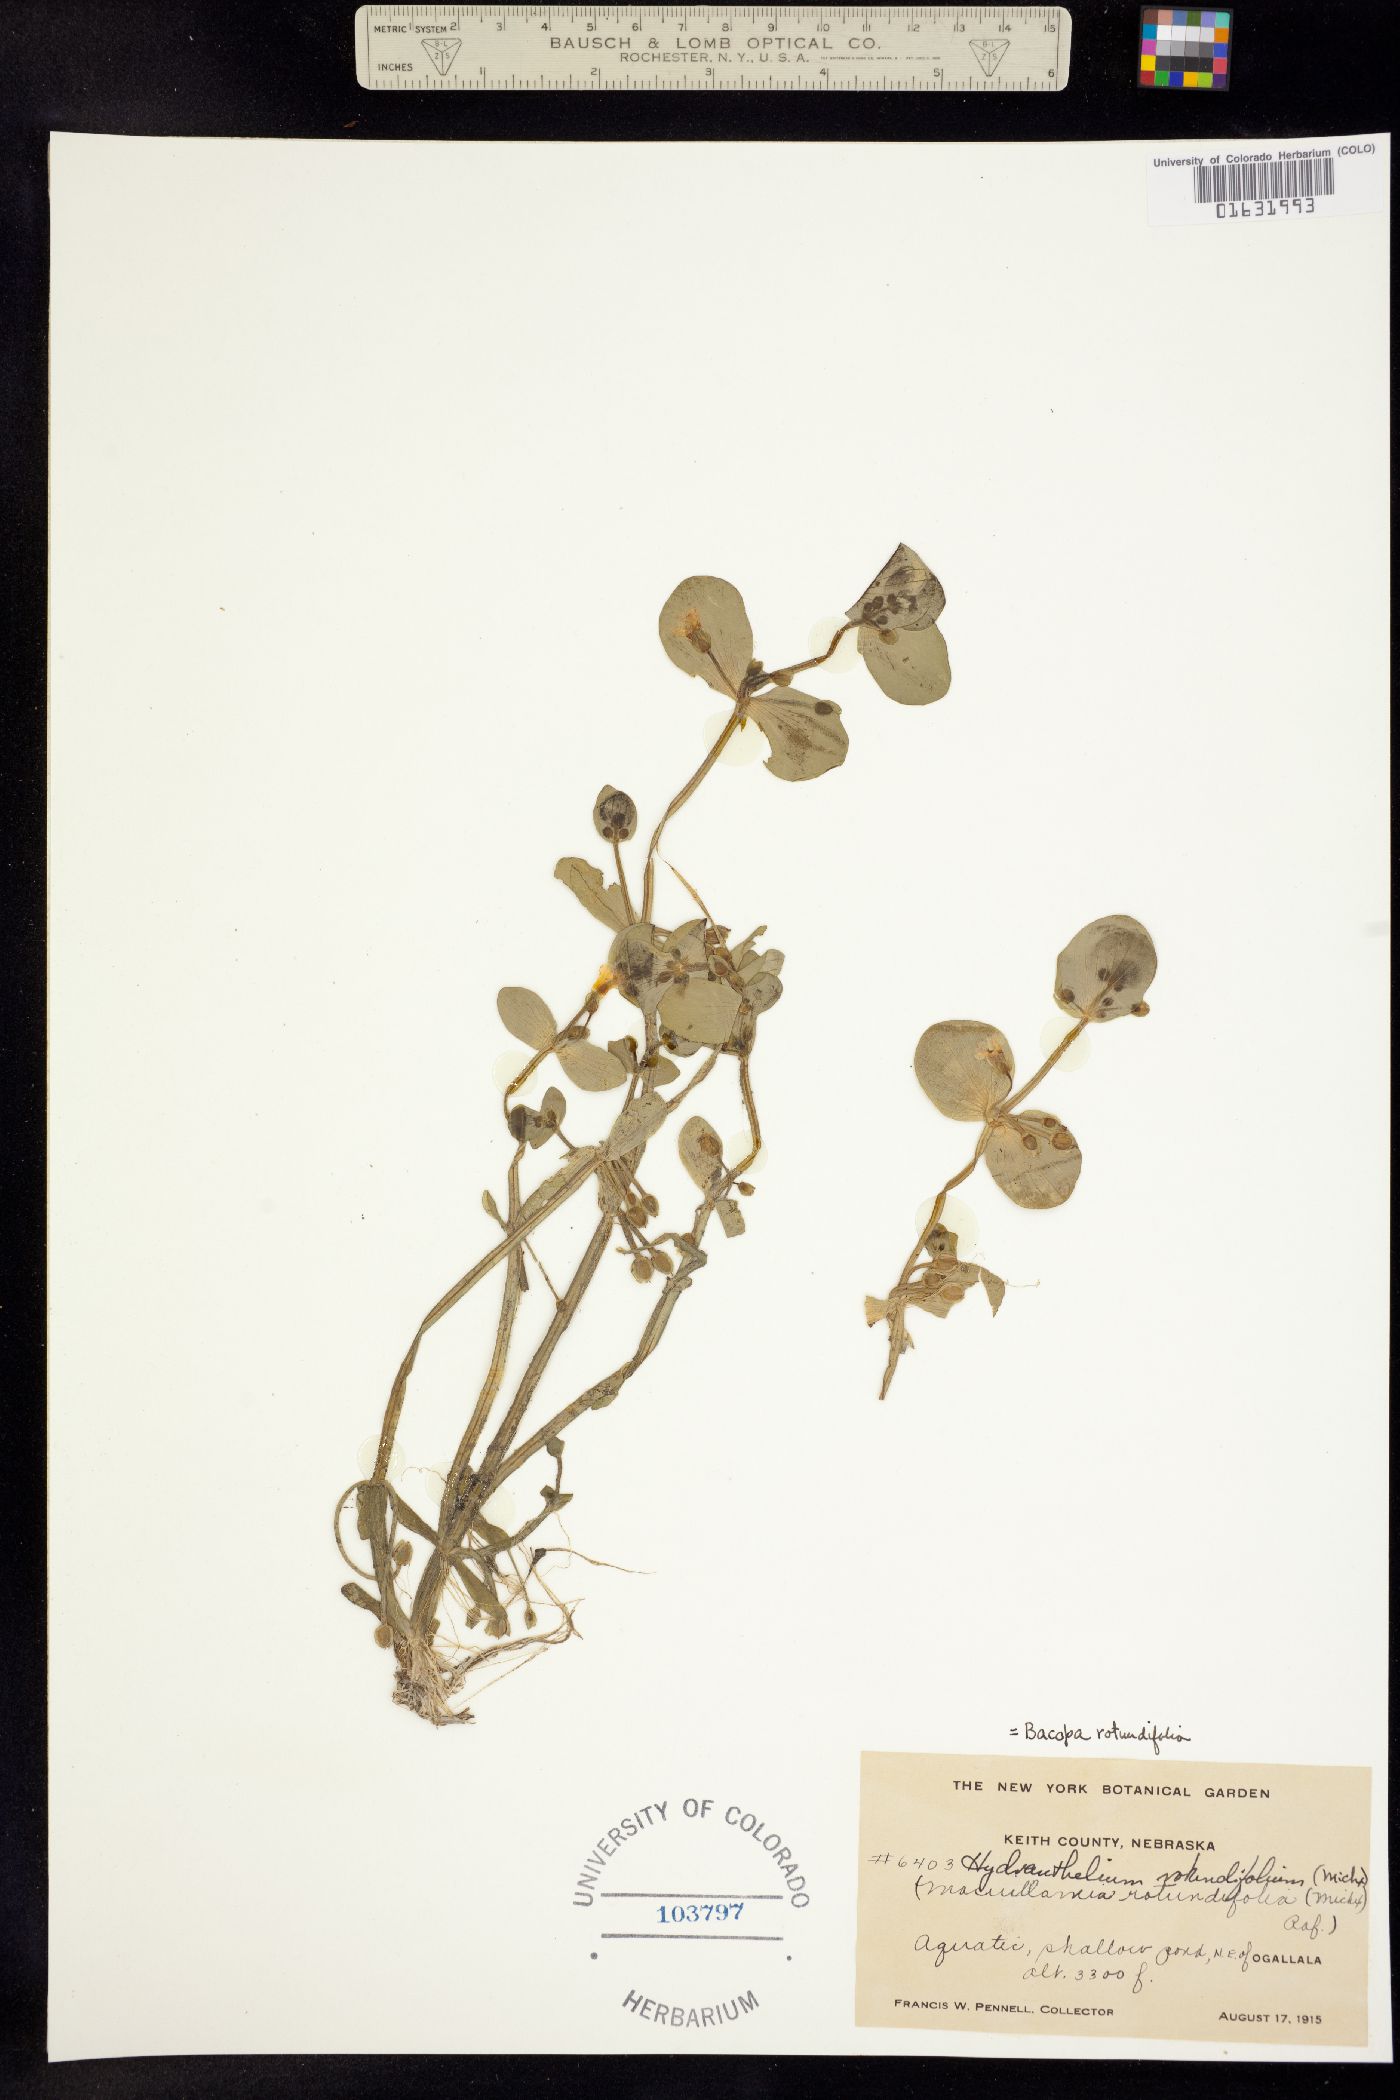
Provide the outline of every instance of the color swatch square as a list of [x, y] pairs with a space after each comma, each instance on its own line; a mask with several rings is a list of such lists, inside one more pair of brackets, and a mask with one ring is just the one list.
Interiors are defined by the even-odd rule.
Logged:
[[1141, 87], [1200, 88], [1222, 90], [1229, 86], [1231, 28], [1233, 9], [1193, 9], [1152, 5], [1141, 9], [1138, 80]]

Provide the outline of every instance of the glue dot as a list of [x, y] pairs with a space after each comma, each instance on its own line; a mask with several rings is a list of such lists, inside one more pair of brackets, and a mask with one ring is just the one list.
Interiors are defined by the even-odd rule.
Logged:
[[[859, 661], [857, 632], [853, 630], [843, 636], [832, 656], [820, 668], [822, 672], [842, 673], [850, 671]], [[835, 632], [844, 624], [844, 615], [834, 614], [814, 625], [809, 634], [805, 656], [819, 656], [829, 646]]]
[[[737, 766], [749, 765], [762, 756], [767, 747], [765, 738], [753, 722], [745, 721], [729, 740], [720, 756], [720, 763]], [[711, 747], [731, 717], [729, 711], [711, 715], [703, 725], [703, 736], [706, 749]]]
[[515, 1528], [517, 1505], [515, 1497], [508, 1485], [503, 1485], [484, 1503], [481, 1513], [488, 1521], [502, 1530], [509, 1532]]
[[[1090, 1054], [1089, 1035], [1087, 1029], [1058, 1062], [1058, 1069], [1069, 1072], [1079, 1069], [1087, 1062]], [[1040, 1039], [1043, 1052], [1049, 1055], [1063, 1039], [1070, 1024], [1067, 1016], [1058, 1015], [1045, 1023]]]
[[494, 1087], [498, 1093], [503, 1093], [523, 1068], [530, 1054], [526, 1046], [521, 1045], [519, 1049], [503, 1052], [492, 1065], [491, 1074]]
[[[959, 1257], [968, 1258], [977, 1252], [980, 1227], [976, 1213], [954, 1194], [946, 1200], [940, 1222], [957, 1237]], [[916, 1214], [915, 1229], [921, 1236], [927, 1229], [933, 1208], [933, 1199], [929, 1199], [920, 1205]]]
[[[369, 1479], [372, 1475], [378, 1452], [378, 1437], [369, 1437], [361, 1444], [356, 1454], [361, 1479]], [[387, 1470], [389, 1479], [396, 1481], [401, 1478], [404, 1468], [402, 1448], [396, 1439], [391, 1448], [389, 1465]]]
[[[750, 1133], [746, 1130], [731, 1135], [723, 1149], [726, 1162], [732, 1164], [746, 1157], [752, 1143]], [[766, 1143], [760, 1145], [758, 1153], [745, 1170], [742, 1178], [746, 1178], [766, 1164], [768, 1156]]]

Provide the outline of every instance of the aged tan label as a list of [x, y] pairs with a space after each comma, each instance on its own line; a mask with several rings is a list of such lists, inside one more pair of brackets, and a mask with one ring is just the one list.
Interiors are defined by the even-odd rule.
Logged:
[[1069, 1758], [983, 1757], [867, 1752], [862, 1757], [856, 2024], [1043, 2035], [1365, 2045], [1367, 2038], [1370, 1772], [1360, 1767], [1255, 1766]]

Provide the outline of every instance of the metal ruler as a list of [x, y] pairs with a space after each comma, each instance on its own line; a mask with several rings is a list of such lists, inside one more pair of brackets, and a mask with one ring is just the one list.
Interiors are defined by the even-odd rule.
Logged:
[[357, 8], [355, 27], [357, 79], [369, 91], [595, 90], [943, 92], [1047, 92], [1066, 86], [1072, 23], [1065, 7], [1036, 5], [998, 7], [644, 6], [552, 7], [544, 0], [537, 7], [370, 4]]

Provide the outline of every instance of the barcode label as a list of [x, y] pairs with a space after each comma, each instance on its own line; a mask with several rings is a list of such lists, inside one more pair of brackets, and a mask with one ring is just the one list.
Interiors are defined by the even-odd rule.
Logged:
[[1299, 159], [1256, 161], [1219, 166], [1200, 166], [1192, 170], [1196, 203], [1212, 204], [1329, 197], [1335, 194], [1335, 162], [1329, 153]]
[[1153, 227], [1234, 227], [1245, 240], [1255, 238], [1252, 228], [1313, 225], [1341, 215], [1385, 214], [1389, 207], [1389, 137], [1385, 133], [1256, 139], [1240, 138], [1153, 143], [1146, 155], [1148, 220]]

